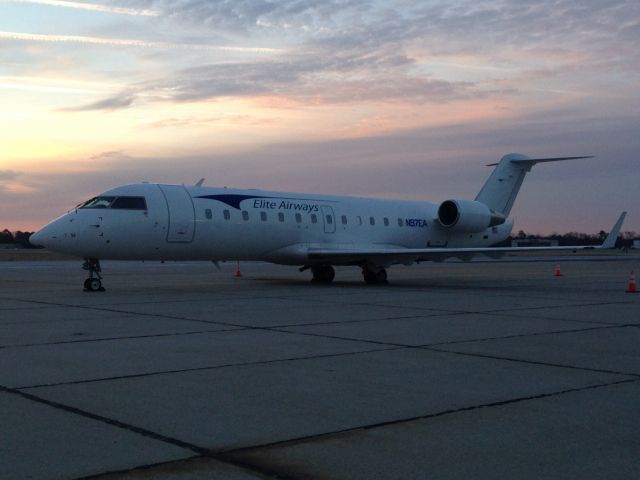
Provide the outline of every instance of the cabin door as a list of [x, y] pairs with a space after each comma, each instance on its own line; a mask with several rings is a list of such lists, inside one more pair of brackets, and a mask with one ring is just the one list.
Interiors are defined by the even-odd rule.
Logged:
[[192, 242], [195, 234], [195, 211], [192, 198], [184, 186], [170, 185], [160, 185], [160, 188], [166, 200], [168, 209], [168, 223], [167, 242], [176, 243], [187, 243]]
[[324, 227], [324, 233], [335, 233], [336, 229], [334, 213], [332, 207], [322, 206], [321, 209], [323, 219]]

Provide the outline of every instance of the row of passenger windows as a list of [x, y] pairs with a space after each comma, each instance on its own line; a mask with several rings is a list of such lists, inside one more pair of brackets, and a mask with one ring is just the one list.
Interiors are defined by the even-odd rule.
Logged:
[[[231, 214], [230, 210], [226, 209], [222, 211], [224, 220], [231, 220]], [[260, 220], [264, 222], [268, 221], [268, 215], [266, 211], [260, 211]], [[205, 209], [205, 217], [210, 220], [213, 219], [213, 213], [212, 209]], [[326, 224], [329, 225], [333, 224], [334, 219], [332, 215], [327, 214], [325, 218]], [[277, 212], [277, 218], [279, 222], [285, 222], [285, 216], [284, 212]], [[242, 220], [247, 221], [250, 219], [248, 211], [244, 210], [241, 212]], [[318, 223], [318, 217], [314, 212], [309, 216], [312, 224]], [[356, 225], [363, 225], [363, 218], [360, 216], [355, 216], [354, 221]], [[295, 213], [295, 223], [302, 223], [302, 213]], [[342, 225], [348, 225], [349, 221], [346, 215], [341, 215], [341, 221]], [[368, 218], [369, 225], [374, 226], [376, 225], [376, 218], [372, 216]], [[390, 221], [388, 217], [383, 217], [382, 221], [385, 227], [390, 225]], [[397, 223], [400, 227], [404, 226], [404, 220], [398, 217]]]

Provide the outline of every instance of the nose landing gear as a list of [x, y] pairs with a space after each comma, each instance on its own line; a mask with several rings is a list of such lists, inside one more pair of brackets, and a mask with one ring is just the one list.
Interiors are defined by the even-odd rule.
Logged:
[[98, 259], [90, 258], [86, 258], [82, 268], [89, 271], [89, 277], [84, 282], [84, 291], [91, 292], [102, 292], [106, 290], [102, 285], [101, 267]]

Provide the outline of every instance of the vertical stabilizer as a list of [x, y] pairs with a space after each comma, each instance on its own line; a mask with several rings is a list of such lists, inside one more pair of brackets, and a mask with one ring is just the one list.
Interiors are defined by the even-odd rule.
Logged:
[[588, 156], [532, 159], [522, 154], [512, 153], [506, 155], [496, 164], [487, 165], [496, 167], [478, 194], [475, 200], [483, 203], [496, 212], [501, 213], [507, 218], [512, 208], [525, 176], [536, 163], [588, 158], [592, 158]]

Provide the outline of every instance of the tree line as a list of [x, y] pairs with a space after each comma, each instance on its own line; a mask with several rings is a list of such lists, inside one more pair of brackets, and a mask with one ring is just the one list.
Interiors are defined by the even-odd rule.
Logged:
[[[535, 239], [548, 240], [557, 240], [560, 246], [575, 245], [600, 245], [606, 238], [609, 233], [602, 230], [596, 234], [590, 234], [578, 232], [570, 232], [562, 234], [555, 232], [548, 235], [543, 235], [527, 233], [520, 229], [517, 233], [510, 236], [509, 241], [514, 240], [531, 240]], [[626, 231], [619, 234], [616, 243], [616, 248], [629, 248], [632, 246], [634, 239], [638, 238], [638, 234], [634, 231]]]
[[13, 245], [18, 246], [24, 248], [37, 248], [29, 243], [29, 238], [33, 232], [24, 232], [19, 230], [15, 232], [12, 232], [7, 229], [5, 229], [0, 232], [0, 244], [8, 245]]

